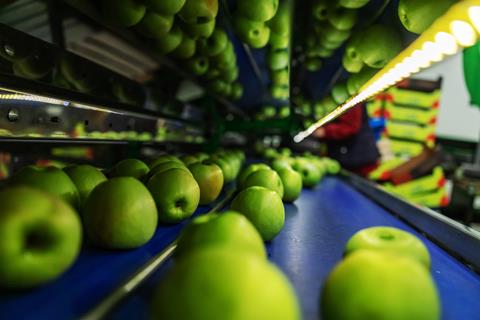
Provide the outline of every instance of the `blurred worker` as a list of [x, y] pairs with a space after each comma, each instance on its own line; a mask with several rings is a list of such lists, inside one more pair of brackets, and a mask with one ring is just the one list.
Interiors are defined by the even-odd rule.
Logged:
[[316, 130], [313, 135], [318, 138], [322, 139], [327, 144], [328, 152], [328, 156], [339, 161], [344, 168], [365, 177], [378, 166], [379, 155], [373, 131], [369, 124], [367, 112], [364, 103], [351, 109], [344, 114], [333, 121]]

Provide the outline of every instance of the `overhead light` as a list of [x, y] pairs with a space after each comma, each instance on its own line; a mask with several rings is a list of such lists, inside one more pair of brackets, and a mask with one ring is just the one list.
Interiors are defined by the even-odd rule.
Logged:
[[462, 0], [451, 6], [445, 14], [439, 18], [406, 49], [391, 61], [364, 85], [357, 94], [338, 107], [328, 115], [294, 137], [294, 142], [300, 142], [321, 126], [335, 118], [356, 105], [374, 96], [380, 92], [406, 78], [428, 67], [432, 64], [441, 61], [447, 56], [457, 53], [460, 48], [472, 46], [477, 42], [480, 31], [480, 0]]

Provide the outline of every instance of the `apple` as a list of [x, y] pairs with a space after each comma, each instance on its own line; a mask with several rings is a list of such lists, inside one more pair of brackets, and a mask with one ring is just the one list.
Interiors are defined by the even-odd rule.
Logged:
[[217, 199], [221, 192], [224, 184], [224, 178], [223, 173], [220, 167], [214, 163], [207, 160], [201, 162], [197, 162], [190, 165], [188, 167], [199, 186], [200, 190], [200, 197], [199, 204], [204, 205], [209, 204], [213, 202]]
[[236, 58], [235, 51], [233, 45], [229, 40], [226, 47], [220, 54], [210, 57], [210, 61], [211, 61], [213, 66], [217, 67], [219, 69], [223, 69], [227, 66], [231, 66], [236, 63]]
[[426, 0], [422, 1], [410, 0], [400, 0], [398, 6], [398, 15], [403, 25], [408, 31], [419, 34], [423, 33], [435, 20], [446, 12], [457, 0]]
[[341, 170], [341, 166], [339, 162], [335, 160], [329, 158], [325, 158], [324, 161], [324, 162], [326, 165], [326, 169], [329, 174], [333, 174], [334, 175], [338, 174]]
[[29, 79], [40, 79], [45, 77], [51, 73], [54, 67], [55, 63], [52, 56], [49, 52], [39, 51], [23, 59], [19, 59], [13, 62], [13, 70], [19, 73], [18, 75], [22, 76]]
[[290, 115], [290, 107], [288, 106], [283, 106], [281, 107], [280, 108], [278, 114], [279, 114], [279, 118], [288, 118]]
[[116, 164], [113, 168], [110, 174], [111, 177], [125, 177], [130, 176], [139, 179], [144, 176], [148, 173], [150, 169], [147, 164], [140, 160], [136, 159], [124, 159]]
[[315, 49], [315, 52], [318, 57], [324, 58], [328, 58], [332, 56], [335, 50], [334, 49], [330, 49], [323, 47], [319, 47]]
[[161, 163], [150, 169], [150, 170], [146, 176], [145, 174], [143, 181], [147, 183], [151, 177], [152, 177], [156, 174], [162, 172], [172, 169], [183, 169], [190, 173], [190, 172], [186, 166], [183, 162], [171, 161], [167, 161], [162, 163]]
[[363, 61], [359, 59], [355, 59], [351, 58], [348, 54], [344, 54], [342, 60], [342, 64], [346, 71], [350, 73], [357, 73], [361, 71], [364, 65]]
[[170, 30], [170, 32], [163, 37], [155, 40], [155, 45], [157, 50], [162, 54], [167, 54], [171, 52], [177, 48], [181, 43], [184, 36], [182, 31], [177, 25], [173, 25], [175, 26]]
[[218, 13], [218, 0], [187, 0], [183, 7], [180, 11], [178, 15], [185, 22], [191, 24], [202, 24], [214, 20]]
[[285, 212], [282, 200], [278, 193], [272, 190], [259, 186], [253, 186], [242, 190], [233, 200], [230, 209], [241, 213], [249, 219], [261, 235], [264, 241], [273, 240], [283, 228], [285, 220]]
[[230, 95], [233, 100], [239, 100], [243, 95], [243, 87], [241, 83], [236, 82], [232, 84], [232, 86], [231, 95]]
[[207, 86], [212, 92], [218, 95], [224, 95], [228, 89], [227, 90], [228, 83], [224, 81], [219, 79], [215, 79], [215, 80], [209, 82]]
[[243, 17], [244, 16], [234, 16], [234, 27], [241, 40], [246, 43], [252, 47], [257, 49], [265, 47], [268, 43], [270, 38], [270, 28], [263, 22], [253, 21]]
[[233, 67], [233, 68], [222, 70], [220, 75], [221, 79], [227, 82], [228, 83], [232, 83], [237, 79], [239, 75], [239, 71], [238, 67]]
[[331, 4], [330, 4], [328, 0], [315, 0], [314, 5], [313, 3], [312, 9], [313, 17], [318, 21], [324, 21], [328, 19]]
[[292, 166], [293, 169], [301, 174], [302, 178], [303, 185], [308, 188], [312, 188], [316, 186], [320, 181], [322, 177], [319, 171], [316, 166], [306, 159], [301, 159], [296, 159], [296, 160]]
[[159, 14], [164, 15], [170, 15], [172, 16], [178, 13], [183, 7], [186, 1], [187, 0], [145, 0], [145, 3], [148, 8], [149, 9], [154, 11]]
[[363, 62], [370, 67], [379, 69], [383, 67], [401, 51], [402, 47], [401, 35], [395, 30], [389, 26], [378, 24], [374, 24], [363, 31], [361, 39], [355, 48], [361, 57]]
[[105, 176], [101, 171], [94, 167], [89, 165], [77, 165], [75, 166], [67, 167], [63, 169], [70, 178], [76, 187], [78, 191], [80, 200], [80, 208], [83, 208], [85, 203], [88, 198], [90, 194], [96, 186], [108, 179]]
[[283, 198], [284, 192], [284, 187], [282, 181], [277, 172], [271, 169], [262, 169], [255, 171], [246, 177], [242, 186], [244, 188], [255, 186], [259, 186], [264, 187], [277, 192], [280, 197]]
[[84, 225], [87, 236], [94, 245], [108, 249], [129, 249], [136, 248], [145, 244], [152, 238], [157, 227], [158, 217], [157, 211], [154, 200], [146, 187], [138, 180], [132, 177], [118, 177], [109, 180], [98, 185], [92, 192], [87, 200], [84, 211], [83, 216]]
[[361, 72], [354, 74], [350, 75], [350, 76], [347, 80], [347, 91], [352, 95], [358, 92], [363, 85], [378, 72], [378, 70], [373, 68], [365, 67], [364, 67]]
[[350, 96], [347, 89], [346, 84], [345, 82], [339, 82], [341, 83], [336, 83], [332, 89], [332, 97], [335, 102], [339, 105], [344, 103]]
[[90, 65], [82, 60], [78, 59], [71, 55], [65, 55], [67, 54], [61, 56], [59, 66], [60, 72], [65, 79], [77, 90], [84, 93], [90, 93], [100, 86], [100, 83], [97, 76], [95, 76], [93, 72], [92, 74]]
[[282, 70], [286, 68], [288, 68], [290, 60], [289, 53], [288, 51], [270, 51], [267, 57], [268, 63], [269, 68], [274, 71], [278, 70]]
[[248, 252], [266, 260], [266, 250], [262, 238], [256, 229], [244, 215], [233, 211], [228, 211], [220, 214], [209, 214], [195, 218], [182, 232], [179, 237], [175, 254], [176, 259], [180, 258], [197, 250], [202, 250], [214, 247], [229, 248], [235, 249], [236, 252]]
[[329, 22], [335, 29], [340, 30], [351, 30], [357, 21], [357, 10], [350, 9], [344, 8], [337, 8], [330, 13], [328, 17]]
[[146, 7], [143, 2], [134, 0], [101, 0], [101, 9], [104, 16], [113, 23], [125, 27], [130, 27], [135, 25], [141, 21], [144, 16], [146, 12]]
[[272, 82], [275, 85], [289, 85], [290, 81], [290, 76], [288, 70], [289, 69], [283, 69], [281, 70], [277, 70], [270, 73]]
[[326, 111], [322, 103], [318, 102], [314, 104], [314, 114], [315, 118], [320, 119], [327, 115]]
[[190, 172], [184, 169], [173, 168], [153, 175], [148, 181], [147, 186], [151, 193], [155, 201], [158, 211], [159, 221], [165, 223], [175, 223], [185, 219], [191, 216], [197, 208], [200, 200], [200, 189], [198, 184]]
[[319, 71], [322, 68], [323, 62], [321, 58], [307, 58], [305, 61], [305, 66], [308, 71], [313, 72]]
[[183, 164], [183, 162], [177, 157], [173, 155], [164, 154], [164, 155], [159, 156], [150, 163], [148, 167], [153, 168], [158, 165], [165, 162], [174, 161]]
[[29, 288], [49, 282], [63, 274], [75, 261], [80, 251], [82, 239], [82, 227], [79, 217], [73, 209], [58, 197], [27, 186], [6, 187], [0, 191], [0, 201], [2, 208], [0, 215], [0, 258], [2, 262], [0, 266], [0, 287], [13, 289], [22, 288]]
[[216, 24], [216, 20], [211, 20], [211, 21], [203, 23], [194, 24], [190, 24], [186, 23], [182, 25], [183, 29], [185, 32], [187, 34], [191, 37], [197, 40], [199, 39], [203, 39], [208, 38], [212, 35], [215, 29]]
[[203, 152], [198, 152], [193, 155], [200, 161], [200, 162], [206, 160], [210, 157], [207, 153]]
[[202, 161], [199, 158], [194, 155], [185, 155], [181, 157], [180, 156], [180, 160], [184, 163], [184, 165], [188, 167], [190, 165]]
[[272, 19], [276, 15], [279, 5], [279, 0], [243, 0], [237, 2], [237, 7], [238, 13], [247, 18], [253, 21], [264, 22]]
[[255, 254], [246, 252], [238, 252], [224, 248], [213, 247], [195, 251], [179, 259], [166, 275], [154, 293], [152, 301], [151, 318], [168, 320], [181, 319], [197, 320], [212, 319], [282, 319], [297, 320], [301, 319], [300, 308], [293, 289], [288, 280], [276, 266]]
[[202, 39], [198, 40], [198, 50], [200, 54], [206, 56], [210, 57], [215, 56], [219, 54], [226, 49], [227, 45], [229, 41], [226, 32], [220, 28], [216, 28], [213, 32], [211, 36], [206, 39]]
[[209, 62], [208, 58], [201, 56], [196, 56], [186, 61], [186, 68], [193, 74], [199, 76], [205, 75], [209, 68]]
[[293, 202], [299, 197], [303, 187], [302, 176], [296, 171], [289, 167], [283, 167], [279, 169], [278, 168], [277, 172], [282, 181], [284, 188], [284, 194], [282, 200], [285, 202]]
[[173, 26], [174, 20], [174, 15], [163, 15], [156, 13], [152, 11], [148, 11], [143, 18], [135, 27], [143, 36], [150, 38], [158, 39], [164, 36], [169, 33]]
[[78, 191], [75, 185], [66, 173], [60, 169], [53, 167], [44, 168], [31, 165], [22, 168], [12, 176], [10, 181], [12, 185], [24, 185], [36, 188], [58, 196], [75, 208], [79, 208], [80, 200]]
[[265, 170], [271, 169], [267, 164], [261, 163], [255, 163], [249, 165], [241, 171], [237, 178], [237, 187], [240, 189], [244, 189], [243, 185], [247, 177], [252, 173], [258, 170], [264, 169]]
[[320, 37], [322, 41], [322, 46], [329, 48], [328, 46], [333, 46], [338, 44], [342, 44], [349, 38], [351, 34], [351, 30], [341, 30], [337, 29], [329, 24], [325, 25], [321, 25], [320, 36]]
[[283, 86], [273, 85], [270, 87], [271, 95], [274, 99], [281, 100], [287, 100], [289, 99], [290, 91], [289, 86]]
[[185, 60], [193, 57], [196, 51], [196, 41], [193, 39], [189, 37], [184, 35], [181, 42], [177, 48], [170, 53], [174, 58]]
[[345, 257], [360, 250], [372, 250], [384, 252], [386, 251], [412, 258], [422, 264], [427, 268], [430, 268], [430, 256], [428, 250], [421, 240], [409, 233], [399, 229], [391, 227], [371, 227], [359, 231], [352, 236], [347, 243], [345, 250]]
[[362, 7], [366, 5], [370, 0], [339, 0], [339, 5], [343, 7], [353, 9], [357, 9]]
[[348, 256], [334, 268], [328, 277], [321, 296], [321, 310], [323, 319], [414, 319], [435, 320], [440, 319], [440, 303], [434, 282], [427, 268], [411, 258], [386, 252], [381, 252], [369, 250], [360, 250]]
[[290, 9], [287, 3], [281, 3], [274, 17], [269, 21], [268, 20], [268, 25], [273, 33], [288, 39], [290, 37], [291, 21], [291, 14]]

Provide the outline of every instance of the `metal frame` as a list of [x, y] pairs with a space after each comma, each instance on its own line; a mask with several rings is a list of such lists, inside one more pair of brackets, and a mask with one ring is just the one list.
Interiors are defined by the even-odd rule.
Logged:
[[360, 192], [385, 208], [420, 231], [447, 251], [473, 268], [476, 272], [480, 272], [480, 239], [480, 233], [469, 227], [455, 221], [428, 208], [416, 206], [401, 199], [379, 188], [379, 186], [356, 175], [343, 171], [342, 178]]

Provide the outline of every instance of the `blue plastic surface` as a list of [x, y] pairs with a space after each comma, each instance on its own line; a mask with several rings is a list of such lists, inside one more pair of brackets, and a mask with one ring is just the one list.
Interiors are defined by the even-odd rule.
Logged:
[[[135, 250], [115, 251], [103, 250], [89, 246], [85, 246], [76, 262], [67, 272], [50, 284], [26, 291], [12, 292], [0, 292], [0, 319], [69, 319], [78, 318], [97, 305], [107, 295], [119, 286], [144, 264], [175, 240], [181, 230], [188, 222], [188, 220], [175, 225], [159, 225], [153, 238], [145, 245]], [[194, 215], [205, 213], [211, 210], [210, 206], [203, 206], [198, 208]], [[227, 191], [231, 190], [233, 186], [229, 185], [218, 200], [224, 198]]]
[[[432, 263], [431, 271], [439, 290], [442, 303], [443, 319], [480, 319], [480, 277], [472, 272], [444, 251], [404, 223], [345, 183], [336, 178], [326, 178], [315, 190], [303, 190], [301, 197], [292, 205], [286, 205], [286, 225], [282, 232], [267, 246], [270, 259], [282, 269], [292, 282], [300, 300], [304, 319], [318, 319], [321, 288], [328, 274], [341, 259], [345, 243], [355, 232], [366, 227], [383, 225], [396, 227], [415, 234], [422, 239], [430, 251]], [[159, 269], [142, 287], [128, 298], [112, 313], [111, 318], [119, 320], [128, 319], [147, 319], [149, 302], [153, 288], [171, 266], [171, 261]]]

